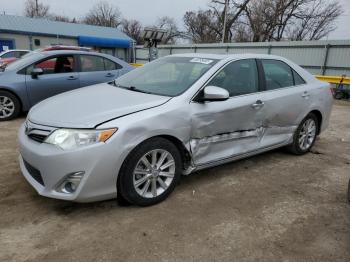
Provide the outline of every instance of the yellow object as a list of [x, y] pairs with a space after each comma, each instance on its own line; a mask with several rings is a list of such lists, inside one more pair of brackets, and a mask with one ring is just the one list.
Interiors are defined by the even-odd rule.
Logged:
[[317, 75], [315, 76], [318, 80], [326, 82], [333, 84], [341, 84], [350, 85], [350, 77], [334, 76], [325, 76]]
[[143, 64], [134, 63], [130, 63], [130, 65], [136, 68], [143, 66]]

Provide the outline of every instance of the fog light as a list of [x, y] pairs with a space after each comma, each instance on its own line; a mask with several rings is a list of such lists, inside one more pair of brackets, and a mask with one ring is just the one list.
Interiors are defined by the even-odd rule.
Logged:
[[77, 189], [85, 173], [84, 171], [80, 171], [67, 175], [65, 178], [58, 186], [56, 191], [61, 193], [70, 194], [74, 193]]

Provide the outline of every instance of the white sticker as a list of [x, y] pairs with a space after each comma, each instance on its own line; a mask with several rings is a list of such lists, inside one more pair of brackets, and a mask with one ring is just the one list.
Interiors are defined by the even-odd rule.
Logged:
[[200, 58], [192, 58], [194, 59], [190, 60], [190, 62], [195, 63], [200, 63], [208, 65], [212, 63], [214, 61], [212, 60]]

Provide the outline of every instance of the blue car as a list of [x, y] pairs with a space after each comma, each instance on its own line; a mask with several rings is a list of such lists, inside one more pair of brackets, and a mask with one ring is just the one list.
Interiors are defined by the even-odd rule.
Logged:
[[109, 82], [134, 69], [129, 64], [115, 57], [109, 55], [93, 52], [60, 50], [60, 51], [32, 52], [26, 55], [21, 59], [14, 62], [0, 72], [0, 121], [10, 120], [17, 117], [19, 113], [27, 111], [33, 106], [39, 102], [52, 96], [68, 91], [87, 86], [105, 82]]

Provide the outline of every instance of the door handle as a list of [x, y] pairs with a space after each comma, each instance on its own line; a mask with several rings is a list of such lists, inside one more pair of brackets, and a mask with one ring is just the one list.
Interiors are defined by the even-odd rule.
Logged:
[[309, 98], [310, 96], [310, 95], [306, 90], [301, 96], [304, 98]]
[[264, 106], [264, 102], [260, 100], [257, 100], [253, 105], [252, 103], [252, 107], [255, 109], [259, 109], [263, 107]]
[[107, 72], [106, 77], [114, 77], [115, 75], [111, 73], [108, 73]]
[[78, 78], [74, 76], [70, 76], [66, 79], [69, 80], [76, 80]]

